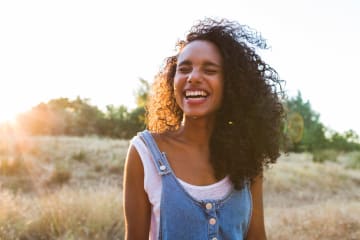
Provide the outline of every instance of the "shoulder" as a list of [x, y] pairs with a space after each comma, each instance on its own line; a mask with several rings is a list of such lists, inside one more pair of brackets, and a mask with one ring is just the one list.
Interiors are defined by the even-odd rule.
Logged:
[[139, 174], [143, 175], [143, 166], [141, 162], [141, 158], [138, 150], [137, 149], [135, 141], [131, 141], [131, 143], [128, 149], [125, 161], [124, 175], [125, 174], [133, 173], [135, 175]]
[[142, 131], [137, 133], [130, 141], [130, 143], [133, 143], [138, 144], [139, 142], [139, 140], [145, 143], [145, 138], [151, 138], [156, 141], [161, 141], [167, 133], [158, 133], [150, 131], [145, 129], [145, 130]]
[[157, 133], [159, 132], [154, 132], [146, 130], [143, 131], [138, 133], [137, 137], [133, 138], [135, 139], [140, 138], [143, 140], [145, 139], [143, 138], [150, 138], [158, 147], [162, 146], [166, 145], [165, 146], [172, 142], [176, 137], [173, 131], [168, 131]]
[[155, 139], [154, 134], [147, 130], [143, 130], [145, 131], [140, 132], [136, 135], [130, 140], [130, 146], [129, 150], [131, 150], [131, 148], [135, 148], [140, 156], [140, 157], [145, 156], [147, 156], [149, 152], [148, 150], [149, 148], [148, 144], [154, 139]]
[[[154, 149], [155, 149], [153, 140], [150, 132], [145, 133], [146, 137], [144, 135], [144, 131], [133, 137], [130, 141], [130, 145], [127, 156], [126, 161], [126, 165], [130, 165], [130, 168], [133, 164], [132, 161], [137, 162], [134, 164], [139, 172], [140, 170], [143, 177], [144, 177], [145, 183], [152, 180], [154, 176], [157, 172], [156, 168], [154, 164]], [[140, 166], [137, 165], [142, 165]]]
[[124, 174], [128, 173], [129, 172], [134, 172], [135, 174], [139, 174], [139, 176], [144, 176], [143, 158], [147, 156], [148, 156], [148, 150], [145, 143], [142, 138], [141, 135], [146, 131], [141, 131], [143, 132], [140, 132], [131, 139], [130, 138], [130, 143], [127, 152], [125, 160], [125, 165]]
[[151, 157], [151, 154], [148, 146], [147, 145], [146, 140], [144, 138], [145, 131], [139, 133], [130, 140], [130, 145], [128, 151], [126, 160], [131, 162], [134, 158], [136, 162], [137, 161], [142, 162], [143, 166], [145, 164], [146, 166], [147, 159]]

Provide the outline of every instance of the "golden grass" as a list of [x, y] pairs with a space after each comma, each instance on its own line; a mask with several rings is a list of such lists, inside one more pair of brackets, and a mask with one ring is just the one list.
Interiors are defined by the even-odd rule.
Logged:
[[294, 240], [308, 240], [325, 239], [329, 240], [342, 239], [359, 239], [360, 233], [360, 203], [353, 201], [330, 201], [321, 202], [308, 205], [302, 205], [294, 207], [269, 207], [265, 208], [266, 224], [268, 235], [268, 239], [285, 240], [291, 239]]
[[356, 170], [348, 169], [342, 164], [333, 162], [313, 163], [311, 154], [289, 154], [291, 155], [281, 157], [276, 165], [266, 171], [265, 175], [264, 190], [265, 222], [268, 235], [268, 239], [284, 240], [291, 239], [297, 240], [308, 239], [360, 239], [360, 171]]
[[[123, 221], [121, 195], [122, 172], [125, 156], [129, 141], [123, 140], [104, 139], [95, 137], [29, 137], [23, 136], [9, 140], [0, 137], [0, 239], [8, 240], [57, 239], [102, 239], [122, 239], [124, 230]], [[265, 171], [264, 194], [265, 222], [269, 239], [360, 239], [360, 172], [358, 168], [347, 168], [346, 159], [355, 159], [356, 153], [349, 155], [339, 155], [340, 161], [319, 163], [312, 162], [312, 154], [292, 154], [281, 156], [278, 163]]]
[[312, 157], [310, 154], [293, 154], [287, 156], [283, 155], [278, 162], [265, 172], [265, 183], [264, 188], [267, 200], [271, 206], [279, 205], [296, 206], [297, 204], [316, 203], [319, 201], [324, 201], [335, 198], [350, 200], [360, 199], [360, 171], [346, 168], [343, 164], [331, 162], [317, 163], [311, 161]]
[[65, 187], [53, 192], [35, 196], [25, 196], [15, 195], [3, 190], [0, 195], [1, 201], [0, 216], [0, 239], [14, 239], [18, 238], [23, 239], [67, 239], [71, 238], [76, 239], [122, 239], [123, 229], [121, 194], [118, 187], [112, 187], [108, 185], [104, 185], [86, 189], [76, 189]]

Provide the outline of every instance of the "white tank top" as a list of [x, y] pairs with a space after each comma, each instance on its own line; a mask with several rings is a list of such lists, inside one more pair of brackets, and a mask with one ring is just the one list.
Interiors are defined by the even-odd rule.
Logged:
[[[159, 226], [160, 222], [160, 207], [162, 187], [162, 180], [159, 174], [153, 161], [151, 153], [146, 146], [139, 136], [135, 136], [130, 142], [136, 149], [141, 159], [143, 165], [144, 171], [144, 189], [147, 194], [152, 207], [151, 216], [151, 221], [150, 228], [149, 239], [155, 240], [158, 239]], [[221, 199], [228, 195], [232, 189], [232, 184], [228, 176], [213, 184], [205, 186], [199, 186], [190, 184], [185, 182], [178, 178], [179, 181], [187, 192], [194, 198], [198, 200], [213, 199]]]

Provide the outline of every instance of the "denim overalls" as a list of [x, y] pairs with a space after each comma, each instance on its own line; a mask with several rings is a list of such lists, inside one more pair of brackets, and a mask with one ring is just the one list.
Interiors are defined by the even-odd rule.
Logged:
[[160, 207], [160, 218], [159, 239], [180, 240], [190, 240], [194, 239], [199, 240], [227, 240], [245, 239], [251, 216], [252, 206], [251, 195], [249, 189], [249, 184], [245, 184], [243, 190], [237, 190], [233, 189], [225, 198], [218, 200], [211, 199], [198, 201], [187, 193], [172, 171], [164, 153], [160, 152], [150, 132], [146, 130], [139, 134], [146, 144], [152, 155], [159, 174], [162, 176], [162, 191]]

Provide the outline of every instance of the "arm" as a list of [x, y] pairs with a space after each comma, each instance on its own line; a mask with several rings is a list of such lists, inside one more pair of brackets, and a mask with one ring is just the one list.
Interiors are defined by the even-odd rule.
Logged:
[[264, 223], [263, 201], [263, 190], [262, 188], [263, 178], [261, 174], [260, 176], [258, 176], [252, 181], [251, 186], [251, 190], [253, 206], [252, 215], [248, 232], [246, 240], [266, 240], [266, 235]]
[[125, 162], [124, 174], [123, 187], [123, 205], [124, 209], [125, 231], [125, 240], [149, 240], [149, 233], [151, 213], [151, 206], [146, 193], [144, 189], [144, 171], [142, 163], [139, 155], [134, 146], [131, 145], [128, 151], [127, 156]]

